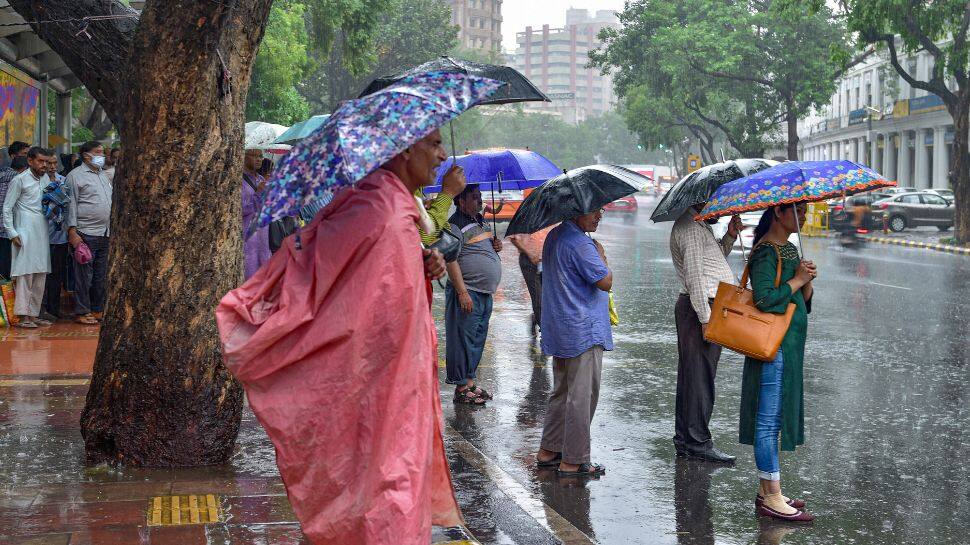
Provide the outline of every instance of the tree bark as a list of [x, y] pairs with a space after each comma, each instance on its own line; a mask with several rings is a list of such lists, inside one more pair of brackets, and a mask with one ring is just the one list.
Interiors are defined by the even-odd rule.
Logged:
[[[91, 23], [92, 40], [75, 40], [75, 23], [44, 25], [35, 31], [66, 61], [119, 128], [126, 151], [115, 175], [106, 312], [81, 427], [89, 463], [106, 461], [143, 466], [190, 466], [222, 463], [229, 458], [239, 428], [243, 390], [223, 366], [213, 311], [223, 294], [240, 283], [242, 266], [240, 193], [245, 102], [251, 66], [263, 34], [272, 0], [149, 0], [138, 22], [121, 20]], [[124, 12], [128, 9], [115, 0], [11, 0], [11, 5], [28, 20]], [[220, 52], [232, 75], [231, 86], [224, 80]]]
[[[968, 131], [970, 131], [970, 89], [964, 88], [959, 90], [959, 99], [953, 108], [948, 108], [954, 123], [954, 149], [950, 163], [949, 179], [954, 192], [955, 200], [954, 205], [955, 220], [954, 229], [955, 237], [959, 243], [965, 245], [970, 243], [970, 151], [968, 151]], [[934, 145], [944, 145], [942, 142], [938, 144], [934, 142]]]
[[786, 100], [787, 150], [787, 158], [794, 161], [798, 161], [798, 145], [799, 141], [798, 130], [798, 117], [794, 107], [794, 100], [790, 98]]

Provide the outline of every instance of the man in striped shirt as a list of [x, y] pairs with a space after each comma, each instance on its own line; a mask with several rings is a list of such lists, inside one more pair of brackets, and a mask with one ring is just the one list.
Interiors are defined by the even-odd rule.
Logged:
[[714, 448], [709, 427], [715, 399], [715, 378], [721, 347], [706, 341], [704, 337], [710, 317], [710, 306], [720, 282], [734, 283], [734, 275], [726, 259], [742, 227], [740, 217], [732, 218], [727, 234], [719, 241], [708, 223], [695, 221], [694, 217], [706, 202], [685, 211], [675, 223], [671, 233], [670, 246], [673, 263], [683, 287], [675, 307], [675, 320], [677, 329], [679, 358], [676, 397], [674, 445], [678, 456], [692, 457], [714, 462], [733, 463], [734, 458]]

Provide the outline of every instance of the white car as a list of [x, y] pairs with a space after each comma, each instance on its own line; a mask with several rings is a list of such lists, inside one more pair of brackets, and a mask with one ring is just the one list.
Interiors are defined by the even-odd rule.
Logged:
[[927, 193], [935, 194], [947, 200], [948, 202], [953, 203], [955, 199], [954, 191], [950, 189], [929, 189], [923, 191]]
[[[754, 212], [747, 212], [740, 215], [744, 229], [735, 243], [734, 247], [740, 249], [742, 244], [746, 254], [750, 251], [753, 245], [754, 235], [755, 229], [760, 221], [763, 211], [756, 211]], [[727, 231], [730, 217], [723, 217], [718, 220], [718, 223], [712, 226], [715, 235], [719, 240]], [[798, 233], [791, 235], [789, 241], [798, 245]]]

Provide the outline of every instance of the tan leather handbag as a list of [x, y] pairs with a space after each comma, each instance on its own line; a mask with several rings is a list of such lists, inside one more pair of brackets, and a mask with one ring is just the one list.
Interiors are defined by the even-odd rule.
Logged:
[[[738, 286], [723, 282], [719, 284], [705, 338], [708, 341], [755, 359], [763, 361], [773, 361], [789, 328], [796, 306], [790, 302], [784, 315], [762, 312], [755, 305], [752, 291], [747, 288], [750, 265], [746, 265]], [[775, 287], [780, 286], [782, 269], [781, 251], [776, 247], [778, 261]]]

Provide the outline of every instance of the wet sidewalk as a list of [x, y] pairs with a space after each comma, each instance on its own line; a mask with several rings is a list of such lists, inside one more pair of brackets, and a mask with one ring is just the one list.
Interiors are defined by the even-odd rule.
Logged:
[[[0, 544], [7, 545], [214, 545], [247, 544], [285, 545], [306, 544], [276, 468], [274, 449], [250, 410], [246, 407], [234, 455], [227, 465], [185, 469], [139, 469], [113, 468], [106, 465], [85, 468], [79, 425], [97, 343], [97, 328], [62, 323], [49, 328], [23, 333], [13, 330], [0, 335], [0, 467]], [[434, 543], [475, 543], [463, 529], [435, 529]]]

